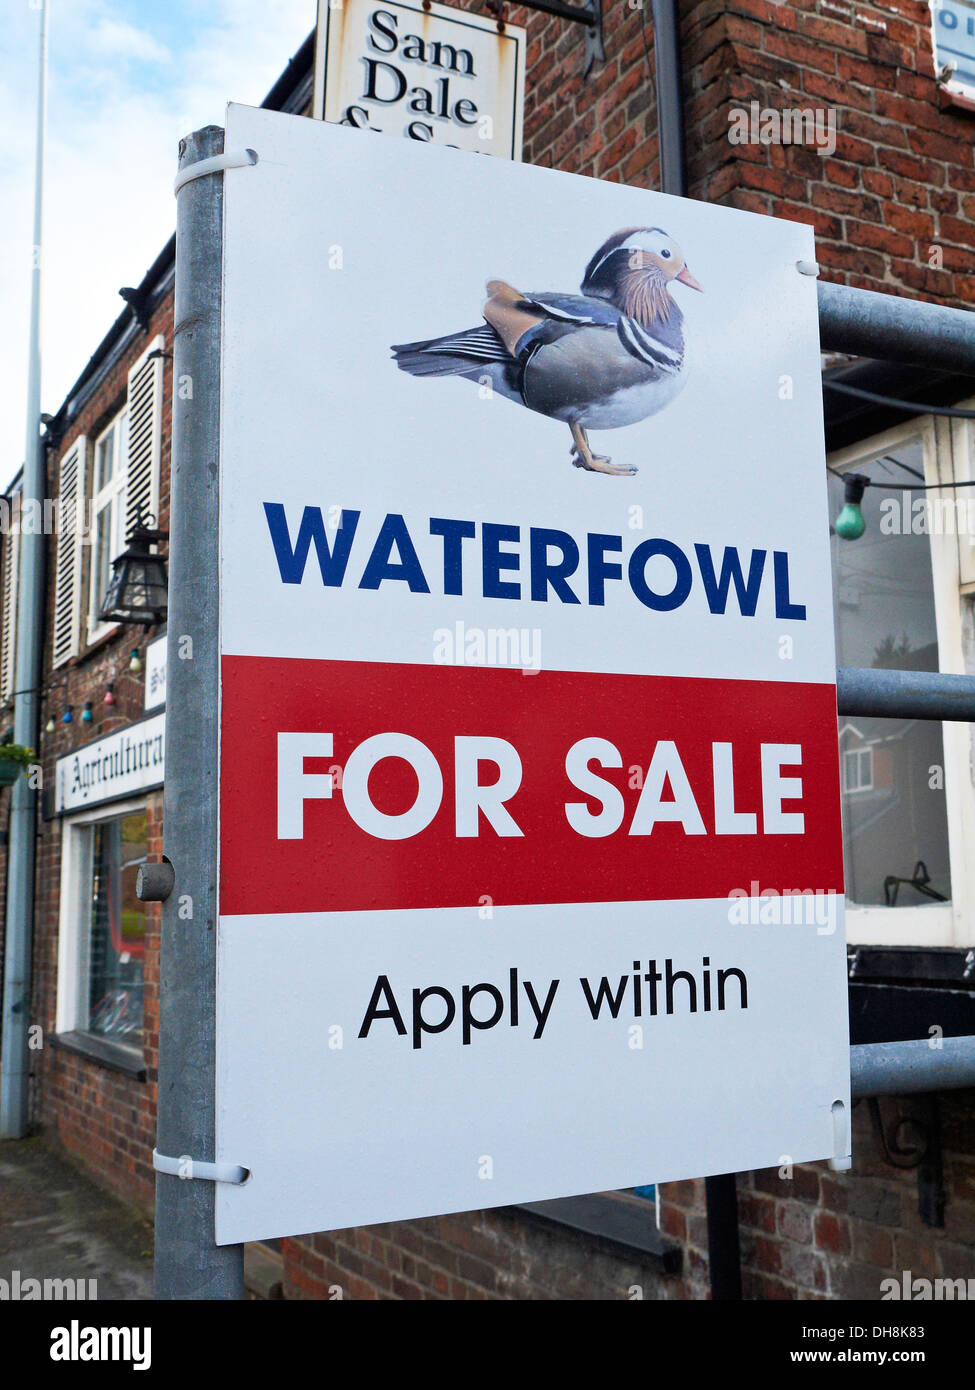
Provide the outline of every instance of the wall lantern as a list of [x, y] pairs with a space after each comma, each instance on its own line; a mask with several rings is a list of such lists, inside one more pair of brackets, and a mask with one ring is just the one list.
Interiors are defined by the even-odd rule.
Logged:
[[167, 612], [168, 590], [166, 560], [150, 549], [161, 540], [168, 539], [168, 533], [148, 528], [140, 519], [129, 534], [126, 551], [112, 562], [113, 573], [108, 585], [99, 615], [100, 620], [114, 623], [152, 625], [164, 620]]

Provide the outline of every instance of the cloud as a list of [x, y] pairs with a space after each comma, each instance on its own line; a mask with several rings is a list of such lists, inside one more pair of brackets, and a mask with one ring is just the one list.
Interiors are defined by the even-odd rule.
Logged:
[[[42, 355], [42, 410], [54, 414], [123, 306], [117, 289], [139, 282], [176, 227], [172, 187], [180, 137], [208, 123], [222, 124], [227, 100], [258, 105], [315, 24], [315, 0], [176, 0], [148, 6], [141, 0], [72, 0], [72, 5], [54, 5], [51, 20], [47, 152], [44, 219]], [[0, 482], [11, 480], [23, 459], [33, 182], [36, 62], [39, 15], [25, 4], [10, 7], [0, 30], [0, 64], [9, 78], [0, 88], [0, 120], [6, 136], [5, 158], [0, 168], [0, 301], [4, 306], [4, 332], [0, 339]]]
[[102, 16], [92, 32], [89, 46], [92, 53], [101, 55], [107, 58], [130, 59], [146, 62], [167, 62], [170, 57], [169, 50], [144, 29], [138, 29], [128, 23]]

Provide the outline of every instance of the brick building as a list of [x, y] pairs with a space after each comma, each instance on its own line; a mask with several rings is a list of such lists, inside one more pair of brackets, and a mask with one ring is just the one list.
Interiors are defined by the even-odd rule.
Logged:
[[[46, 787], [39, 825], [32, 1017], [45, 1032], [34, 1073], [33, 1120], [118, 1194], [147, 1208], [153, 1196], [159, 913], [134, 898], [135, 867], [162, 854], [162, 773], [150, 750], [160, 716], [159, 630], [112, 626], [97, 617], [107, 577], [141, 504], [167, 528], [174, 244], [160, 254], [47, 428], [49, 488], [85, 526], [50, 539], [41, 753]], [[975, 298], [975, 104], [956, 83], [937, 80], [930, 8], [914, 0], [856, 7], [831, 0], [704, 0], [679, 6], [688, 196], [813, 224], [822, 275], [853, 285], [964, 306]], [[968, 727], [870, 719], [840, 722], [854, 1042], [974, 1033], [975, 859], [966, 853], [975, 825]], [[293, 1298], [706, 1298], [709, 1272], [703, 1180], [281, 1241], [283, 1292]], [[737, 1176], [745, 1297], [878, 1299], [885, 1277], [975, 1278], [975, 1091], [858, 1103], [852, 1173], [809, 1164]], [[973, 404], [971, 383], [943, 372], [836, 358], [823, 362], [830, 466], [868, 474], [877, 484], [864, 506], [869, 531], [860, 542], [833, 541], [839, 663], [975, 671], [975, 547], [959, 527], [883, 526], [913, 480], [942, 485], [975, 477], [972, 422], [936, 411]], [[605, 9], [605, 58], [584, 75], [579, 26], [518, 8], [507, 15], [529, 33], [524, 158], [530, 162], [647, 188], [659, 188], [654, 32], [648, 11], [630, 0]], [[312, 40], [306, 42], [264, 104], [301, 115], [310, 109]], [[12, 691], [9, 651], [16, 620], [11, 536], [3, 550], [0, 700]], [[818, 119], [798, 142], [776, 137], [784, 110], [808, 110]], [[106, 753], [146, 746], [140, 766], [106, 774]], [[842, 502], [842, 480], [831, 479], [831, 504]]]

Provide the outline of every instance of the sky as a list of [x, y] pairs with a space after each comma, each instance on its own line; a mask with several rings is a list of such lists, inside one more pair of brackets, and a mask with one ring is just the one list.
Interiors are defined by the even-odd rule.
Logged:
[[[209, 123], [222, 125], [227, 100], [258, 106], [315, 24], [316, 0], [50, 0], [47, 140], [42, 267], [42, 411], [54, 414], [124, 305], [118, 288], [138, 284], [176, 227], [173, 187], [180, 136]], [[0, 484], [6, 486], [21, 465], [24, 453], [38, 41], [40, 30], [39, 0], [4, 0], [0, 40], [0, 126], [6, 133], [5, 157], [0, 164], [0, 296], [5, 331], [0, 338]]]

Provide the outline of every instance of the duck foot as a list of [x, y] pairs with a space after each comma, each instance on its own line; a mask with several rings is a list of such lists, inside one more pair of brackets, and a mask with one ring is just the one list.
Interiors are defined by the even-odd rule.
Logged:
[[571, 451], [573, 466], [589, 471], [594, 471], [615, 476], [634, 476], [638, 471], [636, 467], [624, 464], [613, 464], [611, 457], [593, 455], [590, 451], [585, 455], [574, 446]]
[[633, 476], [637, 471], [636, 467], [623, 464], [613, 464], [611, 458], [604, 456], [596, 456], [591, 451], [586, 430], [577, 423], [571, 423], [570, 428], [573, 440], [571, 451], [572, 462], [575, 467], [616, 476]]

